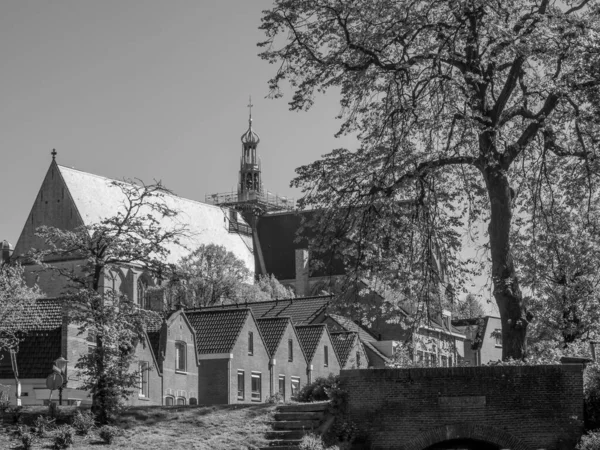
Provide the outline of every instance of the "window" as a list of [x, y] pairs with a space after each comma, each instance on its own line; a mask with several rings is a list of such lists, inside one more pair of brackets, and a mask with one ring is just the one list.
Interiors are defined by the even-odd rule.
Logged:
[[245, 375], [243, 370], [238, 370], [237, 374], [238, 386], [238, 390], [237, 399], [243, 401], [245, 398]]
[[177, 398], [177, 404], [178, 406], [185, 405], [186, 403], [186, 399], [182, 397], [178, 397], [180, 398]]
[[453, 367], [453, 359], [450, 355], [448, 358], [448, 367]]
[[293, 362], [293, 341], [294, 340], [290, 339], [288, 341], [288, 360], [289, 362]]
[[441, 357], [441, 366], [444, 367], [448, 367], [448, 363], [447, 356], [443, 355]]
[[297, 377], [291, 377], [291, 394], [292, 396], [296, 396], [298, 393], [300, 389], [300, 379]]
[[173, 406], [174, 404], [174, 398], [170, 396], [166, 396], [168, 397], [165, 397], [165, 405], [168, 406]]
[[198, 404], [198, 403], [197, 399], [192, 397], [192, 398], [189, 399], [189, 405], [193, 406]]
[[324, 346], [324, 366], [327, 367], [328, 367], [329, 358], [328, 357], [328, 346]]
[[285, 375], [279, 375], [279, 393], [285, 400], [285, 384], [286, 382]]
[[250, 331], [248, 333], [248, 355], [253, 355], [253, 333], [254, 332]]
[[149, 366], [148, 362], [139, 362], [139, 397], [149, 397], [149, 393], [148, 376]]
[[176, 359], [175, 364], [176, 371], [186, 372], [186, 346], [185, 342], [179, 341], [175, 343], [175, 348], [176, 350], [175, 355]]
[[495, 338], [495, 346], [498, 347], [502, 347], [502, 330], [500, 329], [495, 329], [493, 334]]
[[361, 356], [359, 351], [357, 351], [356, 354], [356, 362], [357, 368], [360, 368], [361, 364]]
[[253, 372], [251, 376], [251, 398], [253, 402], [260, 402], [261, 400], [261, 373], [255, 372]]
[[147, 286], [147, 282], [145, 281], [140, 277], [137, 282], [137, 303], [140, 308], [146, 308], [146, 298]]

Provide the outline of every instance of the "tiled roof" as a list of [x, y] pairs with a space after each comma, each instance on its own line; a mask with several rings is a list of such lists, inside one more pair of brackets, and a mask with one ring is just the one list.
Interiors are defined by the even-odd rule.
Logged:
[[[283, 280], [295, 278], [295, 250], [308, 248], [307, 240], [315, 236], [315, 232], [307, 228], [302, 233], [303, 238], [296, 243], [297, 233], [301, 225], [302, 215], [309, 216], [313, 213], [306, 211], [301, 213], [294, 212], [269, 214], [260, 217], [257, 224], [257, 233], [260, 245], [255, 247], [255, 252], [261, 250], [267, 274], [273, 274], [276, 278]], [[339, 258], [332, 258], [329, 254], [321, 259], [325, 266], [311, 273], [310, 277], [333, 276], [345, 274], [343, 263]]]
[[343, 328], [348, 331], [357, 333], [361, 341], [366, 342], [373, 342], [379, 340], [360, 325], [353, 321], [349, 318], [339, 315], [335, 314], [328, 314], [328, 316], [336, 322]]
[[378, 340], [368, 332], [365, 328], [346, 317], [334, 314], [328, 314], [328, 318], [329, 317], [337, 322], [340, 326], [346, 330], [351, 332], [355, 332], [358, 336], [363, 345], [373, 352], [376, 356], [380, 357], [384, 361], [388, 361], [388, 358], [379, 351], [372, 343]]
[[[52, 373], [53, 362], [61, 356], [61, 327], [50, 330], [36, 330], [30, 331], [24, 336], [24, 340], [19, 345], [19, 350], [17, 354], [17, 365], [20, 378], [24, 379], [29, 378], [45, 378]], [[4, 358], [0, 363], [0, 378], [14, 378], [10, 363], [8, 352], [3, 352]]]
[[[248, 268], [254, 269], [254, 257], [252, 251], [236, 233], [230, 233], [228, 224], [229, 216], [227, 208], [223, 208], [165, 193], [163, 197], [164, 204], [174, 210], [180, 211], [176, 217], [163, 217], [151, 211], [146, 212], [156, 216], [163, 228], [170, 228], [183, 225], [187, 226], [187, 233], [179, 239], [182, 245], [170, 244], [166, 246], [170, 252], [166, 262], [174, 263], [202, 244], [207, 244], [217, 241], [231, 251], [239, 258], [243, 260]], [[113, 184], [115, 180], [81, 171], [63, 166], [57, 166], [82, 219], [85, 224], [99, 223], [102, 219], [114, 216], [118, 211], [122, 210], [125, 198], [121, 189]], [[244, 221], [239, 215], [238, 221]]]
[[331, 335], [332, 343], [337, 354], [340, 360], [340, 363], [342, 367], [346, 364], [351, 351], [356, 343], [356, 339], [358, 339], [357, 333], [346, 331], [341, 332], [332, 332]]
[[288, 325], [292, 320], [288, 317], [280, 317], [276, 318], [267, 318], [257, 319], [257, 323], [265, 343], [270, 356], [274, 356], [279, 346], [284, 333]]
[[323, 312], [332, 298], [331, 295], [318, 296], [287, 299], [281, 299], [268, 301], [243, 303], [208, 307], [198, 309], [202, 311], [234, 309], [243, 308], [250, 308], [257, 319], [263, 318], [290, 317], [294, 325], [304, 325], [309, 324]]
[[207, 311], [203, 310], [189, 311], [185, 313], [196, 334], [197, 342], [197, 350], [198, 354], [230, 353], [234, 346], [247, 319], [251, 312], [248, 308], [235, 309], [213, 310]]
[[308, 362], [310, 363], [314, 356], [319, 343], [324, 332], [326, 332], [326, 324], [320, 324], [318, 325], [310, 325], [296, 326], [296, 330]]
[[62, 326], [62, 300], [53, 298], [51, 299], [38, 299], [26, 310], [24, 315], [20, 316], [14, 323], [17, 328], [22, 331], [37, 330], [53, 330]]

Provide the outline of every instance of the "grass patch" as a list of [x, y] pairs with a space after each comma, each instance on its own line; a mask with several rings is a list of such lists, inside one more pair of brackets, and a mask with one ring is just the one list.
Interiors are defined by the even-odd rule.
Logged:
[[[122, 433], [109, 448], [121, 448], [129, 450], [146, 450], [150, 448], [209, 450], [242, 449], [254, 449], [267, 445], [264, 435], [268, 428], [267, 422], [271, 420], [276, 405], [259, 404], [246, 405], [188, 406], [166, 407], [132, 407], [123, 412], [115, 424], [121, 429]], [[0, 415], [0, 449], [19, 449], [21, 444], [16, 435], [17, 429], [9, 415]], [[84, 450], [97, 450], [102, 447], [96, 430], [88, 437], [76, 435], [73, 449]], [[23, 425], [32, 427], [36, 418], [47, 413], [48, 407], [23, 407]], [[62, 407], [58, 423], [69, 423], [77, 409], [73, 407]], [[51, 447], [51, 435], [36, 442], [34, 449], [46, 449]]]

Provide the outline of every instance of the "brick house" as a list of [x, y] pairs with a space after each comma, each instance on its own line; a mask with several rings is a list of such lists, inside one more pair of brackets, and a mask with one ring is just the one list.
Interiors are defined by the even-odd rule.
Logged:
[[313, 325], [306, 325], [296, 326], [296, 330], [308, 361], [306, 382], [310, 384], [316, 379], [322, 377], [326, 377], [331, 374], [337, 375], [340, 371], [341, 367], [340, 361], [334, 347], [328, 328], [325, 324], [317, 324]]
[[185, 313], [196, 334], [197, 350], [199, 362], [198, 387], [198, 403], [202, 405], [264, 402], [269, 394], [269, 366], [271, 359], [264, 340], [250, 308], [234, 308], [236, 309], [190, 310]]
[[363, 344], [361, 342], [356, 332], [346, 331], [330, 332], [330, 334], [334, 348], [340, 360], [341, 369], [344, 370], [366, 368], [369, 362], [366, 355]]
[[501, 331], [502, 327], [500, 318], [495, 316], [486, 316], [478, 318], [457, 319], [452, 321], [452, 325], [466, 335], [464, 356], [463, 363], [474, 366], [479, 366], [494, 361], [502, 360], [502, 344]]
[[270, 396], [278, 391], [286, 402], [294, 396], [304, 383], [306, 377], [308, 362], [296, 331], [289, 316], [257, 319], [257, 323], [264, 339], [271, 358], [269, 366], [270, 377]]

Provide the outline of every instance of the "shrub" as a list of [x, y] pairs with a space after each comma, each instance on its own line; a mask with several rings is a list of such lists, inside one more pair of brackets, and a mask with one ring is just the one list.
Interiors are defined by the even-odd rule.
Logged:
[[74, 441], [74, 429], [69, 425], [63, 425], [59, 427], [58, 426], [54, 434], [54, 441], [53, 448], [57, 450], [68, 449], [72, 445]]
[[95, 425], [95, 419], [93, 413], [90, 411], [86, 411], [82, 412], [78, 410], [76, 414], [73, 418], [72, 425], [76, 432], [80, 435], [88, 435], [90, 431], [92, 431]]
[[[9, 394], [7, 390], [0, 390], [0, 412], [6, 412], [9, 410], [10, 406], [10, 399]], [[4, 385], [0, 385], [1, 388]]]
[[585, 435], [581, 439], [579, 443], [576, 448], [578, 450], [595, 450], [600, 449], [600, 430], [593, 430], [595, 431], [590, 431]]
[[331, 374], [326, 378], [320, 377], [311, 383], [304, 386], [295, 397], [296, 400], [300, 402], [304, 402], [325, 401], [330, 399], [326, 389], [332, 390], [331, 389], [339, 385], [339, 376]]
[[36, 438], [36, 436], [32, 433], [24, 430], [20, 430], [20, 438], [22, 445], [22, 449], [25, 450], [30, 450], [35, 442]]
[[282, 403], [284, 402], [284, 398], [281, 393], [277, 392], [276, 393], [266, 398], [265, 402], [268, 404], [275, 404]]
[[14, 425], [15, 424], [20, 424], [22, 421], [22, 406], [15, 406], [11, 411]]
[[585, 424], [587, 429], [595, 429], [600, 427], [600, 364], [596, 363], [592, 364], [588, 364], [584, 370], [584, 393], [585, 415]]
[[117, 436], [119, 435], [120, 431], [118, 427], [107, 425], [105, 425], [100, 428], [99, 433], [99, 437], [107, 444], [112, 444]]
[[321, 437], [312, 433], [304, 435], [299, 445], [299, 450], [339, 450], [337, 446], [326, 447], [323, 442]]
[[34, 427], [39, 437], [44, 437], [48, 431], [49, 431], [53, 428], [53, 424], [56, 419], [51, 419], [41, 415], [39, 415], [36, 419], [34, 423]]

